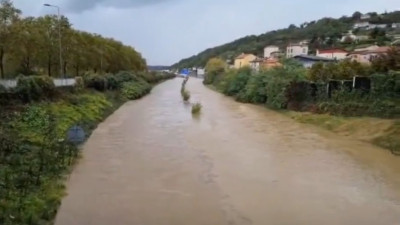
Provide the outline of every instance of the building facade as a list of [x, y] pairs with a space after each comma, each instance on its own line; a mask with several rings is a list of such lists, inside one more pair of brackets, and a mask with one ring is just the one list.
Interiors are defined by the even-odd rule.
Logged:
[[243, 67], [250, 66], [250, 62], [255, 60], [257, 58], [256, 56], [252, 54], [248, 54], [242, 53], [242, 54], [235, 58], [234, 64], [234, 68], [238, 69]]
[[347, 58], [347, 56], [348, 52], [341, 49], [336, 49], [318, 50], [317, 48], [316, 55], [316, 56], [326, 58], [337, 60], [342, 60]]
[[309, 48], [307, 44], [303, 43], [298, 43], [300, 44], [291, 44], [287, 46], [286, 54], [287, 58], [292, 58], [299, 55], [307, 55], [309, 50]]
[[275, 52], [279, 52], [280, 50], [278, 46], [268, 46], [264, 48], [264, 58], [269, 58], [273, 56], [271, 54]]

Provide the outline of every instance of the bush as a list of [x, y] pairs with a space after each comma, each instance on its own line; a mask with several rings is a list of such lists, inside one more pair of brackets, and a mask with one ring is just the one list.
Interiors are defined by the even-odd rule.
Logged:
[[20, 76], [17, 80], [17, 84], [16, 91], [22, 100], [27, 102], [37, 100], [44, 98], [51, 98], [55, 95], [56, 91], [56, 89], [53, 81], [50, 77], [46, 76]]
[[144, 81], [135, 82], [137, 81], [132, 81], [130, 82], [124, 83], [122, 89], [122, 95], [126, 98], [130, 100], [135, 100], [140, 98], [147, 94], [151, 91], [151, 86], [147, 83]]
[[266, 103], [267, 99], [267, 89], [266, 91], [267, 79], [265, 73], [260, 72], [252, 76], [251, 76], [245, 88], [241, 91], [237, 97], [237, 100], [243, 102], [254, 103], [258, 104], [262, 103]]
[[200, 113], [202, 108], [202, 105], [199, 103], [195, 103], [192, 107], [192, 111], [191, 109], [192, 114], [193, 114], [195, 115]]
[[251, 75], [251, 68], [247, 67], [246, 67], [239, 69], [236, 74], [230, 78], [229, 83], [226, 90], [223, 92], [229, 96], [235, 96], [241, 92], [246, 86], [249, 79]]
[[85, 76], [85, 84], [87, 88], [91, 88], [96, 90], [99, 91], [103, 91], [107, 90], [107, 80], [105, 77], [98, 74], [90, 74]]
[[189, 100], [191, 96], [190, 97], [190, 92], [184, 89], [183, 89], [181, 93], [182, 95], [183, 100], [185, 101], [189, 101]]

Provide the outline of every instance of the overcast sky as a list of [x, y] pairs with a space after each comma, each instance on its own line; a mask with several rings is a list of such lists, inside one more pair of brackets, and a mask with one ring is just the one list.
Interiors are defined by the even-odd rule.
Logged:
[[35, 16], [54, 13], [54, 9], [43, 7], [43, 3], [55, 4], [61, 6], [63, 14], [67, 16], [75, 28], [100, 34], [108, 37], [112, 37], [136, 48], [147, 60], [149, 65], [170, 65], [182, 59], [198, 53], [205, 49], [226, 43], [247, 35], [260, 34], [274, 29], [283, 28], [293, 23], [298, 25], [306, 21], [314, 20], [324, 17], [339, 17], [343, 15], [350, 15], [355, 11], [367, 12], [374, 11], [380, 12], [400, 10], [400, 0], [337, 0], [333, 1], [323, 0], [282, 0], [278, 1], [266, 0], [13, 0], [16, 7], [22, 10], [24, 15]]

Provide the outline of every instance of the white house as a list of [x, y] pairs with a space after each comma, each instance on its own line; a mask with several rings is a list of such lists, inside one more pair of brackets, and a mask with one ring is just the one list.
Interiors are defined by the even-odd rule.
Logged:
[[363, 22], [358, 22], [354, 24], [353, 28], [355, 29], [362, 28], [367, 28], [371, 25], [370, 24], [369, 22], [361, 21]]
[[316, 56], [318, 57], [329, 58], [327, 59], [341, 60], [346, 59], [348, 52], [341, 49], [336, 49], [318, 50], [317, 48]]
[[362, 20], [366, 20], [371, 18], [371, 15], [368, 13], [366, 14], [361, 15], [360, 19]]
[[258, 71], [260, 70], [261, 66], [262, 62], [263, 64], [264, 59], [260, 58], [256, 58], [255, 60], [250, 61], [250, 66], [253, 70]]
[[268, 46], [264, 48], [264, 58], [270, 58], [272, 53], [276, 52], [280, 52], [278, 51], [280, 50], [278, 46], [274, 46], [270, 45], [272, 46]]
[[297, 44], [290, 44], [287, 46], [286, 53], [287, 58], [291, 58], [295, 56], [302, 55], [307, 55], [309, 50], [309, 48], [307, 44], [303, 43], [299, 43]]

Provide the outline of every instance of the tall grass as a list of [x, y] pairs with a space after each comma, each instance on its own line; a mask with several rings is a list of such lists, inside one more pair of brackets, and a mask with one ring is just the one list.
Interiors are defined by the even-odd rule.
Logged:
[[200, 114], [202, 107], [201, 103], [196, 103], [192, 105], [192, 114], [193, 114], [195, 115]]

